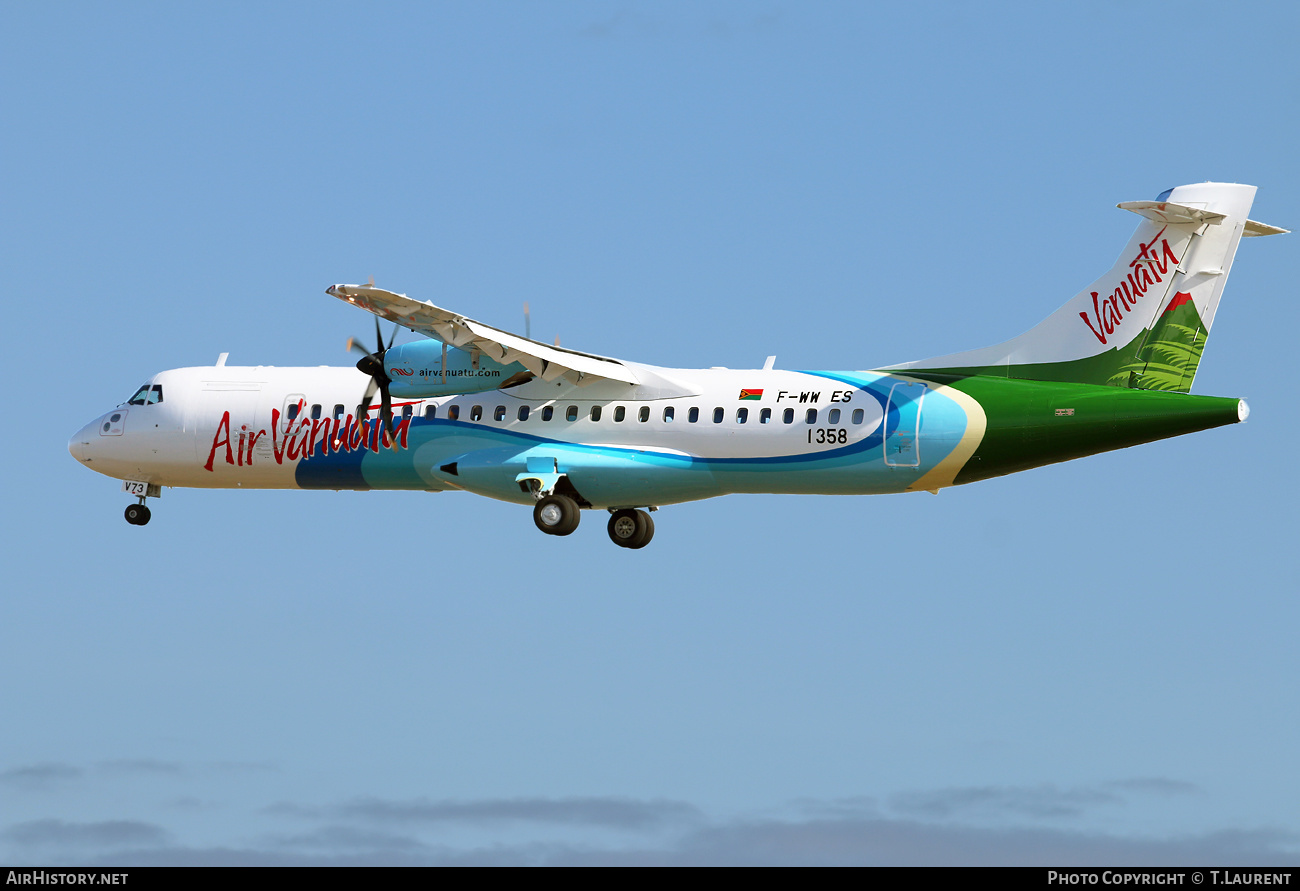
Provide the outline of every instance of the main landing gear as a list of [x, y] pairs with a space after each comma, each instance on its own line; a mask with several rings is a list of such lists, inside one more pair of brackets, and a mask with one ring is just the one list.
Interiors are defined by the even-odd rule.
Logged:
[[[576, 531], [580, 521], [581, 512], [576, 501], [567, 495], [551, 494], [541, 497], [537, 502], [533, 510], [534, 521], [538, 528], [546, 534], [564, 536]], [[654, 534], [654, 524], [649, 513], [643, 510], [620, 509], [612, 511], [607, 528], [610, 539], [618, 546], [630, 549], [640, 549], [649, 544]]]
[[553, 535], [567, 536], [577, 529], [580, 519], [580, 509], [573, 499], [564, 495], [551, 494], [543, 497], [536, 502], [533, 514], [535, 523], [542, 532]]
[[610, 539], [618, 546], [630, 549], [639, 549], [645, 547], [654, 536], [654, 523], [648, 512], [640, 510], [622, 509], [612, 512], [607, 528]]

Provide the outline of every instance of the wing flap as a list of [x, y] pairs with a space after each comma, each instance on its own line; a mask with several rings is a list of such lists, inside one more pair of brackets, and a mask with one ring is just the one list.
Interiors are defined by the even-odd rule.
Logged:
[[404, 295], [367, 285], [336, 284], [327, 289], [327, 293], [381, 317], [425, 334], [453, 347], [466, 350], [477, 348], [501, 364], [518, 362], [543, 380], [551, 381], [563, 377], [580, 387], [603, 379], [615, 380], [634, 385], [641, 382], [632, 370], [618, 360], [551, 346], [518, 336], [465, 317], [427, 302], [415, 300]]

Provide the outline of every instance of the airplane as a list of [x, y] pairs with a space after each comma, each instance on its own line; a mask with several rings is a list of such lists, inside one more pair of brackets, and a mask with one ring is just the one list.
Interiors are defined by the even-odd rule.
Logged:
[[[224, 364], [164, 371], [150, 378], [129, 400], [85, 425], [68, 443], [72, 456], [91, 469], [124, 482], [127, 522], [145, 526], [152, 515], [146, 502], [164, 487], [462, 491], [530, 506], [541, 532], [562, 537], [576, 531], [584, 510], [608, 512], [607, 535], [621, 548], [642, 549], [655, 534], [651, 512], [662, 506], [732, 493], [877, 494], [941, 489], [1245, 420], [1249, 409], [1243, 400], [1189, 394], [1240, 239], [1288, 231], [1248, 219], [1256, 187], [1208, 182], [1177, 187], [1151, 200], [1117, 204], [1142, 219], [1112, 268], [1029, 331], [995, 346], [864, 371], [777, 370], [771, 356], [761, 369], [669, 369], [545, 344], [373, 285], [334, 284], [326, 293], [375, 315], [376, 343], [353, 367], [237, 367]], [[401, 327], [426, 337], [395, 346]], [[385, 346], [378, 319], [398, 325]]]

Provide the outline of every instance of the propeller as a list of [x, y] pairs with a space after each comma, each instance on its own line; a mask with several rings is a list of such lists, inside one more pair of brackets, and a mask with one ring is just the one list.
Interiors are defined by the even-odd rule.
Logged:
[[365, 348], [359, 338], [348, 338], [347, 349], [363, 353], [363, 357], [356, 363], [357, 369], [368, 375], [370, 379], [357, 412], [358, 421], [368, 412], [370, 401], [377, 389], [381, 396], [380, 416], [391, 439], [394, 431], [389, 387], [391, 380], [384, 369], [384, 355], [394, 344], [400, 325], [396, 325], [387, 346], [385, 346], [378, 318], [375, 316], [376, 338], [379, 347], [372, 353]]

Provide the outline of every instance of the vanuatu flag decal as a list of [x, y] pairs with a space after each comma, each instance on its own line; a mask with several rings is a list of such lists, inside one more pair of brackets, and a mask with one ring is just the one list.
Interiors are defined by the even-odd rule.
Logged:
[[741, 389], [739, 395], [739, 400], [761, 400], [763, 392], [763, 389]]

